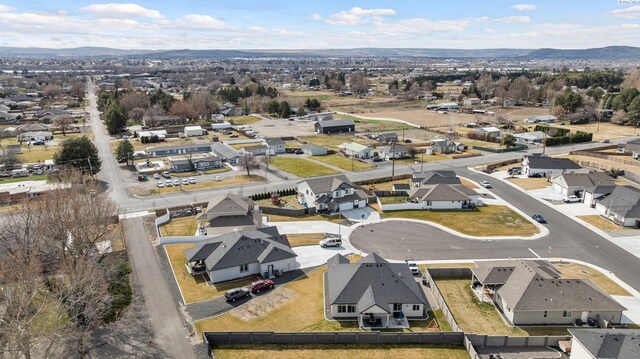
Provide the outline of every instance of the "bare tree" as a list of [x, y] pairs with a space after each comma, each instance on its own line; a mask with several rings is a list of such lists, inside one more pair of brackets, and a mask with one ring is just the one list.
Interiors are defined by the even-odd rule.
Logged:
[[52, 121], [53, 127], [61, 131], [64, 137], [65, 135], [66, 137], [66, 132], [73, 127], [73, 119], [70, 115], [66, 114], [61, 114], [56, 116], [52, 119]]
[[130, 118], [138, 123], [141, 123], [143, 119], [145, 112], [145, 110], [143, 108], [137, 107], [128, 112], [129, 119]]
[[508, 92], [509, 96], [515, 99], [517, 104], [521, 104], [521, 102], [528, 102], [531, 98], [534, 92], [534, 90], [530, 83], [529, 79], [524, 76], [520, 76], [511, 82]]
[[210, 116], [218, 110], [218, 104], [215, 100], [215, 97], [209, 93], [205, 92], [199, 92], [191, 95], [188, 101], [197, 115], [203, 118], [210, 118]]
[[260, 158], [260, 162], [264, 165], [267, 171], [269, 170], [269, 167], [271, 163], [271, 155], [267, 154], [268, 155], [265, 155]]
[[239, 167], [247, 171], [247, 176], [248, 176], [252, 175], [250, 173], [252, 169], [254, 169], [258, 167], [258, 163], [256, 158], [252, 153], [248, 152], [244, 152], [240, 157], [238, 163]]
[[172, 105], [169, 113], [180, 118], [185, 124], [187, 120], [196, 118], [197, 115], [191, 104], [185, 101], [175, 101]]
[[367, 93], [371, 85], [370, 81], [363, 72], [356, 72], [349, 77], [349, 83], [350, 89], [353, 93], [361, 96]]
[[133, 92], [127, 93], [120, 98], [120, 103], [124, 110], [128, 113], [132, 110], [136, 108], [146, 109], [150, 107], [150, 100], [149, 96], [145, 93], [137, 91]]

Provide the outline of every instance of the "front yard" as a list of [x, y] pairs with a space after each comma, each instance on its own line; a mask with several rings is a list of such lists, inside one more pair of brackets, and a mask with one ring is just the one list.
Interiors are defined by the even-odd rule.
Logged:
[[287, 156], [275, 156], [271, 158], [271, 165], [278, 168], [283, 171], [293, 174], [299, 177], [309, 177], [335, 174], [339, 173], [333, 169], [311, 161], [302, 158]]
[[580, 264], [572, 263], [554, 263], [554, 266], [561, 271], [563, 278], [578, 279], [589, 279], [600, 288], [610, 295], [631, 296], [630, 293], [598, 270]]
[[547, 178], [508, 178], [507, 180], [513, 183], [519, 187], [525, 190], [533, 190], [546, 188], [551, 186], [551, 182], [549, 182]]
[[425, 359], [465, 359], [469, 358], [467, 351], [462, 346], [413, 344], [395, 344], [391, 345], [359, 344], [293, 345], [287, 344], [275, 345], [221, 345], [214, 348], [215, 358], [224, 359], [251, 359], [255, 358], [268, 359], [328, 358], [349, 359], [381, 359], [385, 358], [404, 359], [420, 358]]
[[292, 247], [300, 246], [313, 245], [318, 245], [319, 241], [323, 239], [327, 236], [326, 233], [309, 233], [307, 234], [287, 234], [287, 237]]
[[470, 285], [471, 278], [449, 278], [440, 280], [436, 279], [436, 284], [458, 324], [462, 330], [468, 333], [476, 333], [490, 335], [503, 335], [516, 336], [539, 335], [568, 335], [566, 328], [560, 327], [511, 327], [506, 324], [497, 310], [492, 304], [480, 302], [472, 292]]
[[539, 232], [538, 227], [522, 216], [510, 208], [505, 206], [493, 205], [478, 207], [474, 210], [413, 210], [391, 211], [383, 212], [383, 218], [403, 218], [423, 220], [437, 223], [464, 234], [474, 236], [530, 236]]
[[315, 156], [314, 159], [315, 160], [334, 166], [346, 171], [361, 171], [370, 169], [376, 167], [368, 163], [361, 162], [355, 159], [348, 158], [341, 155], [335, 154], [330, 155], [322, 156]]
[[257, 279], [257, 277], [253, 277], [216, 284], [208, 285], [203, 275], [192, 276], [187, 270], [185, 266], [186, 260], [183, 251], [196, 245], [192, 243], [186, 244], [173, 244], [164, 246], [176, 279], [186, 304], [207, 300], [223, 295], [225, 291], [234, 288], [248, 285]]

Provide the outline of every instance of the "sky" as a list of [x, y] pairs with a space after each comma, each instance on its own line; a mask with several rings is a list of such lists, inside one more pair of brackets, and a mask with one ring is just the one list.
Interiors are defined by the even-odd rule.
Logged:
[[241, 1], [203, 0], [142, 1], [121, 3], [69, 0], [40, 0], [18, 1], [0, 0], [0, 46], [66, 48], [82, 46], [110, 47], [124, 49], [310, 49], [375, 47], [454, 48], [470, 49], [487, 48], [584, 48], [617, 45], [640, 46], [640, 0], [552, 0], [525, 2], [495, 0], [491, 1], [377, 0], [360, 1], [330, 0], [313, 1], [303, 0], [245, 0]]

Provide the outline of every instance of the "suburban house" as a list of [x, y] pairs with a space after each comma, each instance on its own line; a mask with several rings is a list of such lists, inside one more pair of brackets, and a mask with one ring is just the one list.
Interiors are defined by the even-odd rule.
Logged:
[[400, 144], [390, 145], [384, 146], [379, 148], [378, 153], [379, 151], [379, 157], [386, 159], [384, 160], [396, 159], [400, 159], [410, 157], [407, 146]]
[[479, 194], [471, 188], [461, 184], [434, 184], [432, 185], [423, 185], [419, 187], [414, 187], [408, 191], [409, 202], [421, 204], [421, 209], [464, 209], [471, 208], [478, 204], [478, 200]]
[[464, 145], [447, 139], [435, 139], [431, 141], [431, 148], [434, 153], [449, 154], [454, 153], [460, 151], [464, 149]]
[[634, 329], [603, 329], [597, 328], [581, 329], [577, 328], [575, 329], [568, 329], [572, 336], [571, 345], [571, 359], [593, 359], [608, 358], [625, 359], [637, 359], [640, 355], [640, 330]]
[[151, 147], [147, 148], [147, 152], [150, 156], [155, 157], [162, 157], [174, 155], [189, 154], [204, 153], [211, 152], [211, 144], [206, 143], [204, 144], [187, 144], [172, 146], [155, 147]]
[[513, 135], [516, 139], [517, 144], [518, 143], [527, 144], [536, 144], [534, 145], [542, 144], [543, 140], [544, 140], [545, 136], [544, 132], [540, 131], [534, 131], [532, 132], [527, 132], [515, 134]]
[[41, 143], [52, 140], [53, 136], [52, 132], [44, 131], [33, 131], [31, 132], [25, 132], [18, 134], [17, 138], [19, 142], [26, 142]]
[[517, 105], [517, 101], [513, 99], [504, 99], [502, 102], [502, 107], [512, 107]]
[[612, 183], [610, 184], [606, 184], [594, 186], [585, 188], [584, 190], [582, 199], [584, 203], [589, 205], [590, 207], [595, 208], [596, 206], [596, 200], [600, 199], [612, 193], [617, 186], [616, 184]]
[[138, 137], [142, 140], [143, 138], [150, 139], [155, 136], [157, 137], [159, 141], [163, 141], [166, 139], [167, 135], [167, 131], [165, 130], [151, 130], [149, 131], [141, 131], [138, 133]]
[[217, 283], [250, 276], [261, 275], [266, 278], [277, 277], [283, 273], [299, 268], [296, 260], [297, 256], [291, 247], [286, 235], [282, 235], [278, 232], [277, 227], [264, 227], [266, 228], [235, 231], [212, 237], [195, 237], [198, 241], [195, 247], [184, 251], [188, 271], [193, 275], [206, 273], [212, 283]]
[[330, 306], [329, 311], [332, 319], [357, 319], [360, 327], [367, 328], [409, 328], [408, 318], [424, 318], [425, 312], [429, 308], [423, 293], [406, 263], [390, 263], [375, 253], [371, 253], [356, 263], [352, 263], [345, 257], [339, 254], [327, 260], [327, 271], [325, 275], [325, 301]]
[[263, 140], [265, 141], [265, 142], [268, 147], [269, 154], [272, 155], [277, 154], [281, 154], [286, 152], [286, 148], [285, 141], [284, 141], [280, 138], [267, 138]]
[[222, 166], [222, 159], [215, 155], [210, 153], [211, 154], [197, 155], [193, 156], [190, 158], [186, 157], [176, 158], [169, 157], [168, 159], [170, 164], [171, 171], [174, 172], [201, 171], [214, 168], [218, 168]]
[[579, 198], [583, 198], [586, 189], [590, 189], [596, 187], [605, 185], [610, 186], [614, 186], [614, 179], [604, 172], [589, 172], [585, 173], [579, 172], [565, 172], [552, 177], [551, 181], [552, 183], [552, 188], [565, 196], [574, 195], [578, 196]]
[[20, 122], [19, 117], [19, 115], [2, 111], [0, 111], [0, 123], [3, 124], [17, 123]]
[[463, 100], [463, 104], [464, 106], [468, 106], [479, 105], [481, 102], [482, 101], [478, 98], [468, 98]]
[[51, 131], [50, 126], [50, 125], [39, 123], [27, 123], [22, 125], [21, 125], [16, 128], [16, 133], [19, 134], [27, 132], [40, 132], [42, 131], [47, 132]]
[[612, 192], [595, 200], [595, 208], [613, 221], [621, 225], [628, 227], [640, 227], [640, 190], [634, 187], [626, 186], [615, 186]]
[[224, 143], [219, 142], [215, 142], [210, 145], [211, 150], [217, 155], [224, 161], [225, 161], [231, 165], [236, 165], [240, 157], [240, 153], [236, 150], [230, 146]]
[[338, 212], [358, 208], [363, 208], [367, 206], [369, 196], [363, 190], [358, 188], [354, 185], [343, 175], [309, 179], [298, 183], [297, 188], [298, 193], [297, 198], [298, 203], [306, 207], [315, 207], [317, 212]]
[[260, 144], [256, 145], [252, 145], [242, 146], [240, 150], [246, 153], [250, 153], [255, 156], [264, 155], [266, 155], [269, 150], [268, 146], [264, 144]]
[[582, 167], [570, 159], [551, 157], [537, 153], [529, 155], [523, 157], [522, 166], [524, 175], [531, 176], [537, 174], [548, 177], [569, 171], [574, 171], [582, 168]]
[[398, 135], [395, 133], [382, 133], [377, 136], [377, 140], [382, 143], [388, 143], [397, 142], [398, 140]]
[[178, 116], [166, 115], [143, 115], [143, 125], [152, 127], [159, 126], [165, 126], [182, 124], [183, 120]]
[[353, 120], [349, 119], [342, 120], [327, 120], [317, 121], [315, 124], [315, 131], [319, 134], [344, 133], [342, 132], [355, 132], [355, 124]]
[[502, 261], [488, 261], [476, 262], [477, 267], [472, 269], [472, 289], [481, 301], [489, 300], [493, 302], [506, 321], [513, 325], [543, 325], [547, 324], [570, 325], [581, 322], [586, 323], [590, 318], [603, 326], [620, 323], [624, 307], [588, 279], [571, 279], [561, 278], [561, 274], [551, 263], [541, 260], [504, 260]]
[[640, 139], [636, 139], [628, 142], [625, 145], [625, 150], [631, 152], [632, 154], [632, 158], [637, 159], [640, 157]]
[[226, 117], [232, 116], [242, 116], [246, 115], [244, 108], [236, 106], [231, 103], [227, 102], [220, 106], [219, 107], [219, 113]]
[[307, 143], [309, 144], [303, 144], [301, 145], [301, 149], [305, 155], [314, 156], [320, 156], [327, 155], [327, 149], [323, 147], [313, 144]]
[[339, 146], [347, 156], [362, 159], [368, 159], [373, 157], [373, 150], [367, 146], [354, 142], [349, 143], [344, 143]]
[[496, 127], [490, 126], [492, 127], [487, 127], [476, 129], [475, 132], [483, 134], [489, 137], [500, 138], [501, 136], [501, 130]]
[[183, 132], [185, 137], [194, 137], [201, 136], [205, 135], [207, 131], [205, 130], [200, 126], [185, 126], [184, 128], [184, 132]]
[[429, 170], [422, 172], [414, 172], [410, 181], [410, 187], [419, 187], [423, 185], [447, 184], [454, 185], [458, 185], [462, 183], [454, 171], [450, 171], [444, 170], [438, 171]]
[[257, 204], [251, 198], [228, 193], [224, 195], [218, 195], [212, 198], [209, 202], [207, 208], [196, 216], [196, 221], [205, 222], [203, 226], [207, 234], [218, 234], [240, 229], [254, 229], [260, 226], [262, 214]]

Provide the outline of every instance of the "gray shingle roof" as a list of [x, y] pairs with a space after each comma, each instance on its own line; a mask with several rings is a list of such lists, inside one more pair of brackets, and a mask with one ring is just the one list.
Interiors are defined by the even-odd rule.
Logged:
[[611, 184], [614, 179], [610, 176], [604, 172], [600, 172], [578, 173], [571, 172], [569, 173], [564, 173], [559, 176], [565, 181], [568, 186], [589, 187], [605, 184]]
[[241, 196], [234, 194], [229, 193], [225, 194], [217, 195], [210, 199], [206, 209], [203, 213], [216, 212], [227, 213], [232, 212], [241, 213], [239, 212], [247, 213], [250, 209], [256, 205], [255, 202], [248, 197]]
[[640, 190], [633, 187], [625, 186], [616, 186], [611, 193], [607, 196], [596, 200], [596, 202], [601, 204], [610, 209], [617, 214], [626, 218], [640, 218]]
[[355, 264], [351, 264], [344, 256], [337, 255], [328, 260], [327, 282], [328, 291], [327, 295], [330, 304], [357, 304], [363, 303], [364, 307], [359, 306], [361, 311], [375, 304], [387, 310], [389, 303], [405, 303], [426, 304], [426, 301], [411, 273], [407, 263], [390, 263], [376, 254], [372, 253]]
[[[467, 187], [462, 185], [437, 184], [435, 185], [424, 185], [420, 187], [413, 188], [408, 194], [411, 200], [428, 201], [464, 201], [471, 200], [467, 194], [475, 193], [476, 192]], [[462, 188], [466, 187], [468, 190]]]
[[459, 178], [456, 175], [454, 171], [433, 171], [429, 171], [419, 172], [414, 172], [411, 181], [414, 183], [421, 183], [422, 185], [429, 184], [460, 184], [461, 182]]
[[339, 188], [345, 189], [354, 187], [345, 175], [336, 175], [336, 176], [308, 179], [304, 181], [298, 182], [301, 183], [306, 182], [311, 189], [315, 194], [325, 193], [334, 191]]
[[239, 152], [235, 150], [235, 149], [223, 143], [219, 142], [215, 142], [211, 144], [211, 149], [221, 157], [225, 159], [230, 159], [235, 158], [240, 156]]
[[527, 155], [528, 160], [528, 164], [529, 168], [534, 169], [560, 169], [565, 170], [578, 169], [582, 168], [580, 165], [569, 159], [537, 155]]
[[575, 340], [581, 344], [594, 358], [613, 359], [636, 359], [640, 357], [640, 331], [632, 329], [569, 329]]
[[350, 119], [345, 119], [341, 120], [328, 120], [318, 121], [317, 123], [319, 126], [324, 128], [329, 127], [335, 127], [342, 126], [355, 125], [354, 121]]

